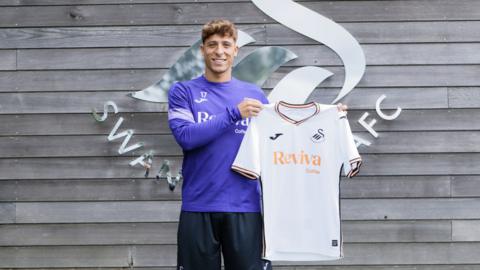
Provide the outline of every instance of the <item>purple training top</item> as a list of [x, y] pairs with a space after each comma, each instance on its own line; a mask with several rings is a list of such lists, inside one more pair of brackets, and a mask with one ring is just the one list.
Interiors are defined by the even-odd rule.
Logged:
[[203, 75], [190, 81], [174, 83], [169, 92], [169, 109], [168, 113], [169, 125], [178, 144], [182, 147], [184, 155], [182, 174], [184, 178], [182, 193], [182, 210], [197, 212], [260, 212], [260, 190], [258, 181], [253, 181], [231, 170], [231, 166], [235, 158], [250, 119], [242, 119], [237, 106], [245, 97], [257, 99], [263, 103], [269, 103], [262, 90], [256, 85], [238, 80], [232, 77], [231, 81], [219, 83], [209, 82]]

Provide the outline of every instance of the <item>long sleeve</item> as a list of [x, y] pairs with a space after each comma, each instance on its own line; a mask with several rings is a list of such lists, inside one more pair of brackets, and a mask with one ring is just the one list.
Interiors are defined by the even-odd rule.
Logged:
[[212, 119], [200, 123], [196, 123], [190, 107], [189, 98], [185, 90], [180, 83], [175, 83], [169, 91], [169, 108], [168, 113], [169, 125], [176, 140], [183, 150], [191, 150], [206, 145], [224, 132], [233, 124], [237, 121], [242, 119], [238, 108], [234, 107], [232, 108], [226, 107], [224, 112], [218, 114]]

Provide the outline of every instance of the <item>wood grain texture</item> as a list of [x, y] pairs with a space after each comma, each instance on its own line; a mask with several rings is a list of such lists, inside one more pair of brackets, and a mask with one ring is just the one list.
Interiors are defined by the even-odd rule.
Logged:
[[132, 256], [132, 248], [127, 246], [75, 246], [64, 246], [56, 247], [0, 247], [0, 268], [29, 268], [44, 267], [46, 268], [61, 267], [128, 267]]
[[[0, 201], [10, 202], [61, 201], [137, 201], [168, 200], [175, 201], [180, 200], [180, 191], [182, 187], [181, 181], [173, 192], [168, 189], [168, 185], [164, 179], [159, 180], [147, 178], [145, 179], [88, 179], [70, 180], [66, 179], [50, 180], [0, 180]], [[431, 176], [371, 177], [358, 177], [351, 179], [345, 178], [340, 182], [341, 198], [432, 198], [465, 197], [462, 193], [451, 194], [451, 181], [449, 176]], [[469, 193], [478, 195], [478, 189], [474, 189]]]
[[[102, 112], [105, 101], [114, 101], [122, 113], [153, 112], [163, 113], [168, 111], [168, 103], [156, 103], [135, 99], [127, 95], [131, 92], [115, 91], [109, 91], [105, 92], [67, 92], [59, 93], [55, 92], [41, 93], [37, 92], [27, 93], [0, 93], [1, 106], [0, 107], [0, 114], [33, 114], [37, 113], [48, 114], [81, 113], [91, 113], [94, 108], [98, 111]], [[406, 109], [448, 108], [447, 92], [447, 88], [359, 88], [354, 91], [340, 101], [344, 103], [348, 104], [349, 108], [355, 110], [370, 110], [375, 108], [377, 99], [384, 94], [388, 97], [381, 104], [381, 109], [395, 109], [399, 108]], [[314, 91], [307, 100], [328, 104], [337, 96], [339, 90], [335, 89], [324, 89]], [[116, 122], [122, 114], [108, 118], [108, 121]], [[390, 111], [386, 111], [385, 114], [390, 114]]]
[[460, 108], [458, 107], [467, 108], [476, 108], [480, 107], [480, 87], [451, 87], [448, 89], [449, 101], [449, 106], [452, 108]]
[[[119, 149], [126, 137], [119, 138], [113, 141], [108, 141], [107, 134], [103, 136], [36, 136], [14, 137], [0, 137], [0, 147], [2, 151], [1, 157], [70, 157], [119, 156]], [[132, 157], [137, 157], [143, 154], [146, 149], [153, 150], [155, 154], [159, 156], [174, 155], [182, 155], [182, 151], [172, 135], [139, 135], [133, 134], [126, 147], [129, 147], [142, 142], [144, 146], [122, 154], [123, 156]], [[127, 125], [122, 125], [118, 130], [117, 134], [128, 129]]]
[[[456, 243], [452, 244], [448, 243], [400, 243], [392, 244], [388, 243], [368, 244], [355, 244], [351, 243], [344, 246], [345, 259], [321, 263], [315, 262], [302, 262], [302, 265], [361, 265], [367, 263], [370, 265], [383, 265], [387, 264], [394, 265], [401, 265], [422, 264], [455, 264], [461, 262], [468, 262], [474, 264], [478, 264], [478, 259], [474, 254], [480, 250], [479, 243]], [[136, 262], [141, 266], [156, 266], [160, 264], [164, 258], [157, 258], [152, 254], [158, 254], [165, 252], [165, 246], [142, 246], [142, 250], [137, 246], [137, 258]], [[290, 262], [274, 262], [273, 266], [288, 265], [297, 265], [300, 263]]]
[[[150, 246], [136, 246], [114, 247], [110, 246], [88, 247], [73, 247], [69, 246], [59, 247], [23, 247], [19, 248], [9, 247], [0, 248], [1, 259], [0, 267], [10, 268], [15, 267], [92, 267], [97, 264], [104, 267], [127, 267], [129, 262], [135, 262], [132, 266], [147, 267], [174, 266], [175, 245], [152, 245]], [[427, 270], [438, 269], [445, 270], [457, 269], [466, 270], [476, 269], [469, 265], [465, 265], [455, 268], [445, 265], [433, 269], [431, 264], [458, 264], [463, 261], [478, 265], [476, 254], [479, 250], [479, 245], [475, 243], [456, 243], [452, 244], [444, 243], [404, 243], [394, 244], [386, 243], [382, 244], [345, 244], [345, 258], [340, 261], [326, 262], [321, 265], [338, 265], [338, 267], [321, 268], [310, 266], [299, 267], [298, 269], [350, 269], [345, 266], [363, 265], [366, 261], [371, 262], [372, 267], [368, 269], [389, 269], [384, 265], [399, 265], [398, 269], [411, 269], [411, 263], [422, 264], [416, 269]], [[275, 266], [288, 265], [283, 262], [275, 262]], [[357, 266], [352, 269], [366, 269], [365, 266]], [[38, 263], [34, 260], [25, 260], [25, 258], [37, 258]], [[67, 261], [64, 257], [72, 259]], [[103, 257], [103, 262], [98, 261]]]
[[[86, 49], [40, 49], [18, 50], [17, 70], [104, 69], [160, 68], [170, 68], [183, 54], [189, 48], [185, 47], [161, 47], [157, 48], [109, 48], [102, 49], [98, 48]], [[474, 43], [468, 43], [460, 44], [455, 43], [451, 44], [374, 44], [362, 46], [367, 60], [367, 66], [382, 65], [440, 65], [463, 64], [480, 64], [480, 57], [477, 53], [480, 49], [480, 44]], [[282, 47], [295, 53], [299, 57], [282, 65], [295, 67], [308, 65], [329, 66], [343, 66], [341, 59], [331, 50], [327, 46], [307, 45], [296, 46], [288, 45]], [[238, 61], [261, 47], [257, 46], [248, 46], [239, 50]]]
[[478, 198], [461, 199], [459, 198], [445, 199], [374, 199], [370, 200], [356, 199], [347, 200], [342, 201], [342, 218], [345, 220], [394, 220], [437, 219], [479, 219], [479, 212], [475, 210], [480, 202]]
[[[310, 65], [322, 67], [335, 74], [317, 87], [308, 100], [330, 104], [344, 83], [344, 65], [335, 53], [318, 42], [277, 23], [248, 0], [40, 0], [5, 0], [0, 2], [0, 269], [115, 270], [126, 269], [173, 270], [176, 263], [176, 233], [181, 201], [181, 182], [172, 193], [165, 182], [154, 177], [164, 159], [171, 160], [175, 174], [181, 165], [182, 155], [169, 130], [165, 103], [157, 104], [135, 100], [125, 95], [140, 90], [156, 82], [189, 46], [199, 39], [202, 24], [220, 14], [237, 23], [238, 27], [252, 36], [256, 41], [240, 50], [239, 60], [256, 49], [266, 46], [281, 46], [294, 52], [300, 57], [285, 64], [270, 77], [263, 87], [267, 94], [288, 73], [299, 67]], [[361, 45], [366, 55], [366, 72], [356, 89], [340, 101], [349, 105], [349, 122], [355, 134], [371, 141], [372, 145], [358, 148], [364, 160], [359, 177], [341, 180], [342, 225], [346, 256], [343, 260], [327, 262], [274, 262], [276, 270], [480, 270], [480, 165], [480, 118], [475, 116], [480, 113], [480, 2], [473, 0], [368, 0], [322, 1], [303, 0], [296, 2], [333, 20], [348, 30]], [[121, 140], [108, 143], [106, 137], [120, 115], [126, 119], [120, 130], [130, 128], [136, 131], [131, 143], [146, 141], [145, 148], [122, 156], [117, 153]], [[106, 100], [115, 100], [121, 112], [102, 123], [95, 122], [90, 114], [91, 108], [101, 109]], [[148, 178], [144, 178], [145, 169], [128, 167], [128, 163], [147, 150], [155, 150], [154, 164]], [[375, 101], [383, 94], [388, 95], [382, 106], [387, 114], [399, 106], [404, 110], [395, 121], [380, 120], [374, 109]], [[365, 111], [378, 121], [374, 127], [381, 135], [375, 140], [357, 121]]]
[[456, 176], [452, 177], [452, 194], [453, 196], [464, 197], [480, 197], [480, 176], [476, 175], [471, 175], [469, 176]]
[[[87, 223], [69, 224], [16, 224], [0, 225], [0, 229], [3, 233], [0, 237], [0, 246], [57, 246], [74, 245], [78, 246], [91, 245], [129, 245], [140, 244], [144, 245], [177, 244], [177, 222], [159, 223], [142, 223], [134, 222], [132, 223], [107, 223], [91, 224]], [[451, 242], [451, 222], [442, 220], [432, 220], [430, 221], [343, 221], [342, 226], [344, 243], [369, 243], [386, 242], [390, 243], [403, 242]], [[458, 221], [459, 227], [463, 224], [474, 226], [476, 221]], [[478, 238], [461, 239], [459, 235], [457, 241], [474, 241]], [[472, 232], [477, 229], [463, 226], [465, 232]]]
[[[29, 202], [42, 201], [138, 201], [167, 200], [176, 201], [180, 200], [180, 191], [182, 186], [180, 182], [174, 191], [170, 191], [166, 179], [145, 179], [98, 179], [66, 180], [34, 180], [30, 179], [20, 181], [8, 180], [0, 181], [0, 201], [27, 201]], [[155, 171], [150, 177], [154, 177]]]
[[453, 220], [452, 223], [452, 240], [455, 241], [480, 241], [480, 220]]
[[[0, 92], [69, 91], [111, 91], [120, 90], [133, 92], [149, 86], [161, 78], [166, 70], [151, 69], [141, 70], [90, 70], [26, 71], [16, 72], [6, 71], [0, 72], [0, 79], [3, 83], [0, 87]], [[439, 65], [429, 66], [416, 65], [412, 66], [374, 66], [368, 67], [363, 78], [358, 84], [358, 88], [410, 88], [433, 87], [475, 87], [480, 85], [480, 80], [477, 75], [480, 70], [480, 65]], [[340, 88], [344, 82], [343, 75], [344, 71], [343, 67], [326, 67], [334, 75], [320, 84], [320, 88]], [[289, 67], [280, 67], [265, 83], [262, 87], [266, 89], [272, 89], [283, 77], [295, 68]]]
[[11, 203], [0, 203], [0, 224], [6, 224], [13, 223], [15, 222], [15, 218], [16, 212], [15, 214], [16, 209], [15, 208], [15, 204]]
[[[6, 158], [39, 157], [108, 157], [120, 155], [118, 151], [125, 138], [124, 137], [109, 142], [106, 135], [78, 136], [72, 136], [32, 136], [0, 137], [0, 149], [2, 149], [1, 157]], [[414, 153], [480, 153], [480, 131], [467, 131], [445, 132], [434, 131], [432, 132], [382, 132], [376, 140], [367, 132], [359, 132], [354, 134], [373, 142], [370, 146], [361, 148], [360, 152], [382, 154], [401, 153], [405, 154]], [[156, 156], [178, 155], [184, 154], [172, 135], [138, 135], [134, 133], [128, 142], [127, 147], [143, 142], [144, 146], [121, 155], [128, 157], [136, 157], [142, 155], [146, 149], [153, 150]], [[117, 133], [127, 130], [128, 125], [122, 125]]]
[[[349, 122], [353, 132], [364, 132], [365, 128], [358, 123], [358, 119], [367, 111], [370, 115], [368, 119], [376, 118], [377, 122], [373, 128], [378, 132], [411, 131], [480, 131], [480, 118], [471, 116], [480, 114], [480, 109], [447, 109], [403, 110], [400, 117], [392, 121], [382, 120], [374, 110], [356, 110], [349, 108], [348, 114]], [[83, 114], [13, 114], [0, 114], [0, 136], [46, 135], [108, 135], [116, 122], [117, 117], [111, 114], [104, 123], [95, 123], [91, 114]], [[124, 126], [135, 130], [135, 134], [171, 134], [166, 113], [123, 113], [120, 107], [120, 115], [125, 119]], [[395, 105], [392, 100], [391, 106]], [[98, 109], [102, 108], [99, 104]], [[389, 101], [388, 97], [385, 102]]]
[[[0, 115], [0, 136], [37, 135], [103, 135], [107, 136], [113, 128], [119, 118], [111, 113], [104, 122], [98, 123], [94, 120], [92, 114], [24, 114], [22, 115]], [[135, 130], [135, 134], [171, 134], [168, 124], [168, 118], [167, 113], [123, 113], [123, 108], [119, 108], [120, 112], [120, 116], [124, 118], [124, 126]], [[99, 114], [103, 114], [103, 109], [101, 103], [97, 108]]]
[[[480, 26], [480, 22], [476, 21], [427, 21], [423, 22], [413, 21], [394, 22], [390, 21], [384, 21], [380, 23], [376, 22], [354, 22], [350, 23], [346, 22], [338, 23], [346, 29], [362, 44], [373, 43], [377, 44], [382, 43], [421, 43], [444, 42], [476, 42], [480, 37], [478, 30]], [[267, 39], [265, 43], [275, 45], [298, 44], [318, 44], [318, 42], [291, 30], [279, 24], [266, 24]]]
[[147, 245], [152, 244], [176, 244], [177, 240], [177, 223], [117, 223], [91, 224], [87, 223], [81, 224], [44, 224], [0, 225], [0, 229], [3, 233], [0, 237], [0, 246], [58, 246], [73, 245], [77, 246], [94, 245], [122, 245], [143, 244]]
[[[20, 28], [0, 28], [0, 48], [4, 49], [19, 48], [92, 48], [111, 47], [180, 46], [190, 46], [200, 38], [201, 25], [166, 25], [138, 26], [130, 26], [56, 27]], [[426, 21], [424, 22], [365, 22], [339, 23], [344, 27], [364, 46], [371, 43], [378, 44], [425, 43], [476, 42], [480, 41], [480, 21]], [[241, 24], [237, 27], [252, 36], [255, 40], [254, 45], [320, 45], [320, 43], [277, 23], [267, 24]], [[387, 57], [393, 57], [397, 54], [391, 51]], [[448, 57], [447, 54], [440, 57]]]
[[15, 70], [16, 68], [17, 62], [17, 58], [16, 51], [14, 50], [0, 50], [0, 70]]
[[[131, 179], [144, 178], [145, 170], [137, 166], [133, 168], [128, 165], [135, 158], [115, 157], [105, 157], [101, 158], [36, 158], [14, 159], [0, 159], [0, 179], [107, 179], [111, 178], [118, 179]], [[154, 177], [160, 168], [164, 160], [169, 160], [171, 164], [171, 169], [175, 176], [181, 164], [181, 158], [169, 156], [167, 157], [155, 157], [153, 160], [152, 173], [150, 177]]]
[[83, 223], [120, 222], [167, 222], [178, 221], [180, 207], [180, 203], [175, 201], [147, 201], [141, 202], [135, 201], [133, 202], [48, 202], [28, 203], [20, 202], [16, 203], [16, 223]]
[[[236, 23], [259, 23], [272, 22], [273, 20], [265, 15], [251, 3], [221, 3], [213, 5], [206, 3], [189, 3], [185, 4], [168, 3], [164, 4], [112, 5], [40, 6], [3, 7], [0, 11], [0, 27], [31, 26], [76, 26], [99, 25], [140, 25], [163, 24], [201, 24], [220, 14], [227, 18], [231, 18]], [[332, 2], [306, 2], [302, 5], [337, 22], [368, 21], [421, 21], [444, 20], [478, 20], [479, 16], [476, 10], [480, 9], [478, 2], [471, 0], [464, 0], [458, 1], [454, 4], [446, 0], [433, 0], [427, 4], [423, 1], [341, 1], [332, 6]]]
[[458, 174], [462, 175], [469, 174], [480, 174], [480, 167], [478, 167], [476, 159], [479, 158], [478, 154], [468, 153], [470, 154], [450, 154], [381, 154], [363, 155], [365, 162], [363, 163], [360, 175], [445, 175], [454, 175]]
[[[16, 202], [16, 223], [20, 224], [45, 223], [109, 223], [116, 222], [120, 223], [129, 222], [167, 222], [178, 221], [180, 203], [175, 201], [133, 201], [131, 202]], [[343, 199], [341, 204], [342, 220], [409, 220], [422, 219], [426, 220], [447, 219], [480, 219], [478, 209], [480, 202], [480, 198], [448, 198], [422, 199]]]
[[[143, 178], [145, 171], [140, 167], [131, 168], [127, 164], [135, 158], [119, 157], [63, 158], [40, 158], [0, 159], [0, 180], [31, 179], [88, 179], [111, 178]], [[475, 153], [450, 154], [362, 154], [363, 164], [359, 175], [364, 176], [410, 176], [431, 175], [435, 176], [448, 175], [480, 174], [480, 170], [476, 162], [480, 158], [480, 154]], [[182, 162], [179, 156], [159, 156], [154, 158], [152, 171], [156, 173], [165, 159], [170, 161], [175, 172]]]

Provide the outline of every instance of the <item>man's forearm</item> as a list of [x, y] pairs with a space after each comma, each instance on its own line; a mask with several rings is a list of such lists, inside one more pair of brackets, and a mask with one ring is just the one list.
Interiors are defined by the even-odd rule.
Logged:
[[213, 118], [204, 122], [196, 123], [184, 120], [185, 119], [175, 119], [169, 120], [170, 128], [177, 142], [183, 150], [191, 150], [206, 145], [226, 131], [232, 125], [241, 118], [237, 108], [226, 108], [225, 112], [217, 115]]

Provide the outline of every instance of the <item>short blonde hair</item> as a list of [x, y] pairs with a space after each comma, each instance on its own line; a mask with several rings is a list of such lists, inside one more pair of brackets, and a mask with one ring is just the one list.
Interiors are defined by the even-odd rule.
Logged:
[[217, 19], [206, 23], [203, 27], [202, 30], [202, 43], [211, 36], [217, 34], [221, 36], [221, 37], [228, 36], [233, 38], [236, 43], [237, 39], [237, 35], [238, 36], [236, 27], [233, 23], [228, 20], [224, 19]]

